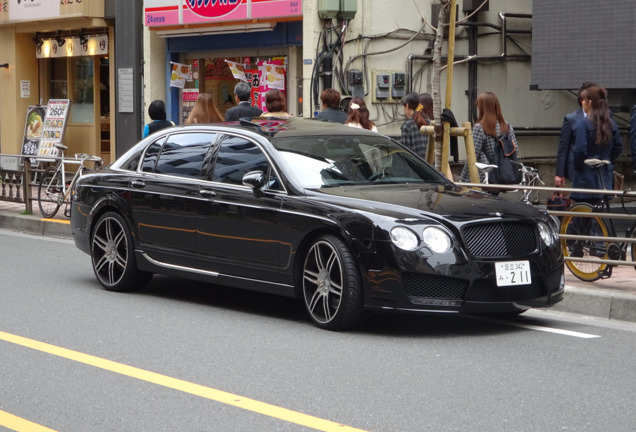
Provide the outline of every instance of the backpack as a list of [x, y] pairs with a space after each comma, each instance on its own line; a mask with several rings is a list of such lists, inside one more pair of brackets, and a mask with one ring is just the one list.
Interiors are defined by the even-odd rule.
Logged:
[[507, 132], [497, 137], [497, 144], [495, 150], [494, 160], [490, 161], [491, 164], [497, 165], [497, 169], [492, 171], [489, 175], [489, 183], [496, 184], [519, 184], [522, 180], [522, 173], [517, 162], [516, 143]]

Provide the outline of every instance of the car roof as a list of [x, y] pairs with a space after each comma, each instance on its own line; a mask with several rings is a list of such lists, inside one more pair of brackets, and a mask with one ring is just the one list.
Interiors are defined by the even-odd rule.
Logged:
[[264, 135], [270, 138], [275, 138], [302, 136], [310, 136], [314, 135], [318, 136], [331, 135], [355, 135], [368, 134], [377, 136], [379, 134], [363, 129], [350, 127], [337, 123], [314, 119], [298, 118], [257, 117], [253, 118], [242, 118], [239, 122], [223, 123], [225, 125], [248, 129]]

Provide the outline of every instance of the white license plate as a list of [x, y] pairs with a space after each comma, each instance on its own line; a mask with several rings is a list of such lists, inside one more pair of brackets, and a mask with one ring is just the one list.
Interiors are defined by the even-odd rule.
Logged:
[[529, 261], [510, 261], [508, 262], [499, 262], [495, 263], [497, 286], [502, 286], [523, 285], [532, 284]]

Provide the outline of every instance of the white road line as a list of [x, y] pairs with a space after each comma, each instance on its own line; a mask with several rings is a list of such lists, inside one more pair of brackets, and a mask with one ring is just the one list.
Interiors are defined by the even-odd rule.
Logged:
[[602, 336], [578, 332], [554, 328], [534, 325], [500, 320], [471, 315], [471, 318], [482, 321], [526, 329], [545, 332], [558, 334], [566, 336], [576, 337], [585, 339], [598, 338]]

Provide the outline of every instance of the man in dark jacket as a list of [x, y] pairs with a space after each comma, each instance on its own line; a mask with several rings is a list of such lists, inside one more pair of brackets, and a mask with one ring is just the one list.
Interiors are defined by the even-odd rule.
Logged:
[[236, 121], [244, 117], [259, 117], [263, 112], [257, 107], [250, 104], [251, 89], [248, 83], [241, 81], [234, 87], [234, 92], [238, 105], [227, 110], [225, 114], [225, 121]]
[[576, 127], [579, 121], [585, 117], [584, 111], [581, 107], [581, 95], [582, 91], [596, 84], [589, 82], [584, 82], [578, 90], [577, 96], [579, 108], [565, 116], [561, 130], [559, 144], [557, 152], [557, 156], [555, 182], [555, 186], [560, 187], [565, 187], [565, 179], [573, 180], [574, 176], [573, 150], [576, 137]]
[[321, 93], [320, 98], [323, 109], [316, 115], [316, 119], [344, 124], [349, 116], [346, 113], [340, 109], [341, 94], [336, 89], [328, 88]]

